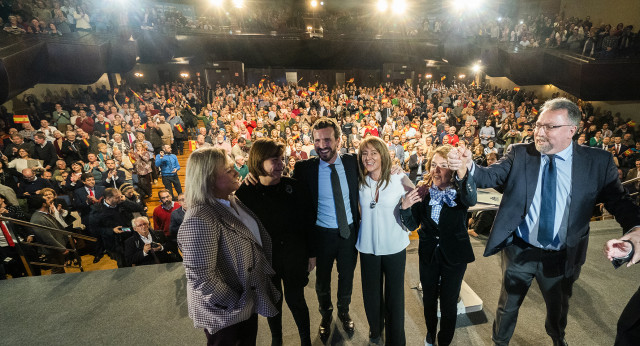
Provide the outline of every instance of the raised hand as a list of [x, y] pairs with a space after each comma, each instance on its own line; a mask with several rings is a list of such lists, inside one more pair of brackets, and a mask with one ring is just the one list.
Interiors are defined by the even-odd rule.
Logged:
[[406, 194], [402, 199], [402, 203], [401, 208], [403, 209], [407, 209], [411, 207], [414, 204], [418, 202], [422, 201], [422, 199], [419, 194], [419, 187], [416, 187], [411, 191]]

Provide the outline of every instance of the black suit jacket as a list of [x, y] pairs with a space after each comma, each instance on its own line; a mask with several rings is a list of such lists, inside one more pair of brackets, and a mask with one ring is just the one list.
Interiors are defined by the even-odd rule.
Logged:
[[[82, 218], [88, 216], [91, 211], [91, 205], [87, 203], [88, 193], [84, 186], [74, 190], [72, 203], [75, 210], [77, 210]], [[102, 198], [105, 190], [105, 187], [98, 185], [94, 187], [95, 198], [98, 199]]]
[[[625, 231], [640, 224], [640, 210], [632, 201], [619, 181], [617, 169], [609, 152], [573, 144], [573, 153], [571, 187], [571, 202], [568, 208], [569, 218], [567, 227], [565, 276], [569, 277], [579, 274], [581, 265], [585, 263], [589, 232], [589, 224], [593, 208], [598, 203], [604, 203], [605, 207], [617, 220]], [[526, 216], [534, 197], [542, 155], [536, 149], [534, 143], [528, 144], [515, 144], [511, 146], [509, 152], [496, 163], [488, 167], [475, 166], [474, 178], [479, 189], [504, 185], [504, 194], [484, 252], [485, 257], [494, 254], [512, 243], [515, 232]]]
[[[414, 154], [409, 157], [408, 165], [409, 171], [409, 177], [412, 182], [415, 182], [417, 177], [418, 171], [418, 166], [419, 168], [417, 154]], [[427, 158], [425, 157], [424, 156], [421, 164], [422, 168], [422, 174], [426, 173], [425, 169], [427, 161]]]
[[[293, 178], [297, 180], [306, 187], [311, 194], [312, 208], [312, 217], [313, 225], [315, 225], [317, 220], [318, 200], [318, 180], [320, 157], [314, 157], [309, 159], [298, 161], [294, 167]], [[340, 154], [341, 159], [344, 166], [346, 176], [349, 188], [349, 195], [351, 211], [356, 233], [357, 234], [359, 228], [360, 216], [358, 205], [359, 201], [358, 170], [357, 156], [354, 154]]]
[[439, 224], [435, 223], [431, 217], [432, 206], [428, 205], [431, 199], [429, 194], [420, 202], [407, 209], [401, 210], [400, 214], [404, 225], [410, 230], [414, 230], [420, 226], [418, 232], [421, 244], [426, 249], [425, 254], [428, 262], [433, 258], [434, 252], [439, 245], [441, 253], [448, 264], [472, 263], [475, 259], [467, 230], [467, 216], [468, 208], [476, 204], [477, 200], [477, 193], [475, 181], [468, 173], [465, 179], [454, 182], [457, 192], [455, 200], [456, 206], [450, 207], [444, 203], [439, 218]]
[[[125, 240], [124, 247], [124, 255], [128, 265], [145, 265], [156, 264], [155, 259], [151, 252], [146, 256], [144, 256], [143, 248], [145, 244], [140, 235], [136, 232], [132, 230], [133, 234], [129, 238]], [[166, 253], [169, 251], [166, 239], [161, 231], [150, 230], [150, 232], [153, 242], [157, 243], [163, 246], [163, 251], [156, 252], [154, 253], [160, 263], [167, 263], [174, 262], [170, 254]]]
[[126, 177], [125, 172], [121, 170], [117, 169], [117, 179], [115, 180], [115, 184], [114, 186], [114, 181], [110, 180], [111, 181], [107, 182], [107, 179], [109, 171], [102, 172], [102, 177], [101, 184], [106, 188], [111, 187], [120, 188], [121, 185], [125, 183]]

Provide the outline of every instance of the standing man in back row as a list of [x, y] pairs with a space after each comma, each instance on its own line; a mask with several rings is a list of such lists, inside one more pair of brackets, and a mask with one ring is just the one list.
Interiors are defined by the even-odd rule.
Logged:
[[320, 336], [323, 340], [329, 336], [333, 313], [333, 306], [331, 298], [331, 277], [334, 261], [337, 263], [338, 279], [337, 305], [339, 318], [345, 331], [350, 335], [354, 330], [354, 324], [349, 314], [349, 307], [351, 300], [354, 272], [357, 261], [357, 251], [355, 247], [360, 218], [358, 207], [358, 167], [356, 154], [338, 154], [341, 132], [335, 120], [325, 117], [316, 121], [313, 127], [314, 148], [319, 156], [297, 162], [294, 169], [293, 177], [310, 190], [315, 213], [317, 251], [316, 288], [322, 320], [319, 329]]
[[[629, 237], [640, 238], [640, 211], [625, 191], [618, 178], [618, 172], [610, 152], [575, 144], [572, 140], [581, 119], [581, 112], [577, 105], [563, 97], [546, 101], [535, 124], [534, 143], [512, 145], [506, 155], [497, 163], [485, 168], [474, 164], [469, 150], [464, 153], [462, 161], [466, 163], [479, 188], [504, 186], [505, 190], [484, 253], [485, 257], [501, 252], [503, 264], [503, 282], [494, 324], [492, 339], [496, 345], [508, 345], [514, 332], [520, 307], [534, 278], [538, 283], [547, 308], [545, 328], [554, 345], [566, 345], [565, 331], [572, 288], [585, 261], [589, 236], [589, 224], [593, 208], [598, 203], [604, 203], [605, 208], [615, 217]], [[459, 162], [456, 153], [449, 155], [450, 169], [457, 169]]]
[[176, 195], [173, 194], [173, 189], [174, 187], [178, 195], [182, 193], [182, 188], [177, 173], [181, 168], [176, 155], [171, 153], [171, 145], [163, 145], [162, 149], [156, 157], [155, 164], [160, 170], [163, 184], [170, 194], [173, 200]]

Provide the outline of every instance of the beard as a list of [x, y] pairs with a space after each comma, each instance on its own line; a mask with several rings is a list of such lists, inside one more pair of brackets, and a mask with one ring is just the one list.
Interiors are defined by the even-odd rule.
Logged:
[[551, 151], [553, 148], [552, 144], [549, 142], [548, 138], [544, 137], [535, 137], [534, 139], [536, 148], [541, 154], [545, 154]]
[[336, 154], [336, 150], [330, 147], [319, 150], [315, 150], [318, 152], [317, 153], [322, 160], [326, 162], [330, 161]]

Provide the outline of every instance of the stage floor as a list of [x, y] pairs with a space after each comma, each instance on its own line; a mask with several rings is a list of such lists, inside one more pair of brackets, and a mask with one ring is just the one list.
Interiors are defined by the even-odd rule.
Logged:
[[[194, 328], [187, 314], [184, 272], [181, 264], [162, 265], [17, 279], [0, 282], [0, 332], [2, 345], [196, 345], [205, 343], [204, 332]], [[570, 307], [566, 340], [573, 345], [612, 345], [615, 337], [617, 319], [626, 303], [637, 289], [640, 276], [640, 266], [615, 270], [602, 254], [601, 250], [605, 241], [621, 234], [620, 229], [614, 230], [610, 221], [593, 224], [587, 261], [580, 278], [575, 285]], [[491, 331], [500, 290], [500, 256], [482, 257], [483, 241], [473, 240], [476, 261], [470, 264], [464, 280], [483, 301], [483, 311], [459, 316], [453, 345], [491, 345]], [[417, 240], [413, 240], [408, 250], [405, 283], [405, 327], [408, 345], [422, 345], [426, 332], [420, 300], [416, 288], [418, 281]], [[545, 307], [537, 285], [533, 284], [522, 306], [512, 345], [552, 345], [544, 330]], [[361, 295], [360, 266], [356, 270], [351, 315], [356, 325], [356, 333], [348, 339], [334, 317], [334, 328], [328, 343], [336, 345], [365, 345], [368, 340], [368, 328]], [[314, 289], [315, 276], [312, 272], [309, 285], [305, 291], [311, 314], [312, 335], [315, 345], [321, 345], [316, 329], [320, 321]], [[289, 310], [285, 307], [283, 324], [285, 345], [299, 345], [296, 328]], [[258, 345], [270, 345], [270, 335], [265, 318], [260, 318]], [[338, 276], [334, 271], [334, 283]]]

